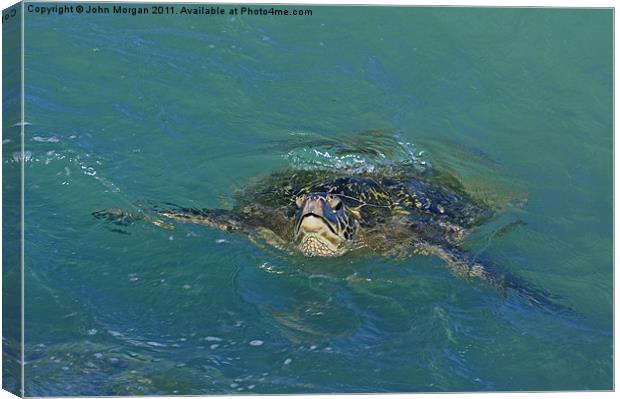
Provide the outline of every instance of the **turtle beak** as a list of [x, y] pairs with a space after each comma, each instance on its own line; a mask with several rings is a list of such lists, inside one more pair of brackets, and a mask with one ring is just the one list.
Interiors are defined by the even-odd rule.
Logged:
[[306, 201], [302, 210], [302, 215], [315, 215], [321, 218], [326, 213], [326, 209], [325, 209], [327, 205], [325, 201], [320, 199], [318, 200], [312, 200]]
[[324, 198], [320, 197], [315, 198], [308, 198], [305, 202], [299, 214], [300, 216], [296, 228], [297, 234], [302, 230], [308, 233], [317, 233], [328, 229], [332, 234], [337, 235], [332, 223], [337, 226], [338, 222], [336, 217]]
[[342, 224], [339, 218], [343, 216], [344, 208], [340, 205], [337, 210], [331, 207], [329, 202], [330, 196], [326, 193], [312, 193], [305, 196], [305, 200], [301, 205], [297, 217], [295, 228], [295, 239], [298, 243], [300, 251], [306, 256], [338, 256], [345, 252], [345, 239], [342, 233], [341, 228]]

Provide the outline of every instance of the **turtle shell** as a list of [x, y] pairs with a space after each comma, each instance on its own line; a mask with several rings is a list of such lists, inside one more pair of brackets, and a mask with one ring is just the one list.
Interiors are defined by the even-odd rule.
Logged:
[[356, 213], [362, 227], [388, 223], [396, 217], [405, 217], [418, 223], [444, 221], [464, 228], [468, 228], [482, 223], [493, 215], [493, 210], [472, 200], [464, 191], [455, 184], [448, 187], [440, 184], [441, 179], [436, 176], [422, 176], [404, 171], [379, 171], [375, 173], [349, 174], [320, 170], [305, 171], [287, 170], [273, 173], [248, 185], [237, 191], [235, 195], [238, 208], [257, 205], [266, 208], [272, 208], [292, 217], [296, 211], [295, 200], [301, 195], [313, 192], [325, 192], [339, 195], [349, 209]]

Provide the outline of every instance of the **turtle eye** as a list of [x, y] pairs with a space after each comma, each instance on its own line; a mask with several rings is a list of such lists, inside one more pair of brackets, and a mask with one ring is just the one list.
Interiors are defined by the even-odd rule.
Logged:
[[296, 198], [296, 206], [299, 208], [301, 208], [303, 205], [305, 201], [305, 195], [301, 195]]
[[342, 203], [341, 199], [336, 196], [330, 194], [330, 195], [327, 196], [327, 201], [331, 208], [336, 211], [340, 210], [342, 207]]

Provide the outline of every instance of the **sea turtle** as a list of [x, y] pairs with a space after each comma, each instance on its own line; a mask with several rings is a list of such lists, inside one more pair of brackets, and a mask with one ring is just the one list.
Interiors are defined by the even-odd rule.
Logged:
[[150, 211], [130, 212], [117, 209], [107, 209], [93, 213], [94, 217], [125, 226], [141, 219], [164, 228], [175, 228], [169, 221], [200, 224], [225, 231], [243, 234], [256, 244], [272, 246], [287, 254], [310, 257], [331, 257], [373, 253], [388, 256], [403, 257], [411, 254], [434, 255], [444, 260], [457, 276], [479, 278], [503, 290], [512, 289], [531, 302], [546, 305], [552, 304], [546, 293], [525, 283], [515, 275], [480, 261], [459, 248], [469, 231], [493, 217], [497, 212], [491, 207], [473, 199], [457, 181], [446, 174], [425, 174], [405, 165], [400, 167], [378, 168], [356, 172], [337, 170], [286, 170], [273, 173], [248, 185], [235, 193], [235, 205], [230, 209], [201, 209], [181, 207], [170, 204], [163, 209], [159, 208]]

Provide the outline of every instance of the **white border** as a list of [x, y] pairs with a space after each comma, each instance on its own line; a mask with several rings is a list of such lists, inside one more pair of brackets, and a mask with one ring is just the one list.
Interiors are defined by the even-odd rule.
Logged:
[[20, 253], [21, 275], [21, 295], [20, 299], [21, 315], [21, 346], [20, 350], [21, 356], [21, 384], [20, 393], [23, 397], [25, 393], [25, 296], [25, 271], [24, 267], [25, 263], [25, 200], [24, 196], [25, 180], [25, 72], [24, 65], [25, 35], [25, 16], [23, 5], [21, 8], [21, 92], [21, 107], [20, 124], [21, 146], [21, 163], [20, 202], [21, 211], [20, 224], [21, 246]]
[[[349, 0], [290, 0], [284, 1], [256, 0], [252, 1], [241, 0], [239, 1], [205, 1], [200, 3], [257, 4], [270, 4], [343, 5], [400, 5], [433, 6], [524, 7], [558, 7], [569, 8], [582, 7], [586, 8], [599, 7], [616, 7], [616, 1], [594, 0], [587, 1], [564, 0], [523, 0], [518, 2], [512, 1], [484, 0], [456, 1], [445, 0], [433, 1], [391, 0], [387, 1]], [[513, 393], [492, 393], [480, 392], [457, 394], [434, 393], [430, 394], [380, 394], [372, 396], [384, 398], [414, 398], [426, 399], [442, 397], [448, 397], [456, 399], [470, 398], [474, 395], [481, 395], [488, 399], [505, 398], [516, 399], [537, 397], [554, 398], [578, 397], [586, 399], [595, 398], [611, 398], [616, 396], [614, 392], [577, 392]], [[614, 253], [619, 240], [616, 230], [620, 217], [616, 214], [615, 210], [619, 200], [619, 190], [616, 181], [620, 167], [616, 164], [615, 159], [619, 144], [614, 140]], [[615, 312], [618, 308], [618, 299], [615, 295], [615, 289], [618, 285], [619, 281], [618, 273], [614, 273], [614, 345], [615, 343]], [[615, 47], [618, 37], [614, 21], [614, 77], [617, 76], [618, 69], [615, 60]], [[277, 398], [282, 395], [243, 395], [244, 398]], [[614, 346], [614, 387], [617, 380], [618, 361]], [[173, 0], [140, 1], [146, 3], [181, 3], [185, 1]], [[614, 79], [614, 139], [616, 125], [615, 94], [618, 82]], [[16, 3], [16, 1], [0, 0], [0, 7], [4, 9]], [[14, 398], [14, 396], [5, 391], [0, 391], [0, 399]], [[359, 395], [342, 395], [338, 394], [337, 398], [348, 399], [359, 397]], [[327, 398], [329, 395], [299, 395], [322, 398]], [[231, 394], [222, 396], [207, 396], [214, 398], [230, 398]], [[23, 183], [24, 171], [22, 168], [22, 208], [23, 206]], [[87, 3], [74, 0], [62, 1], [64, 2]], [[22, 100], [22, 123], [23, 121], [24, 105]], [[185, 398], [183, 397], [165, 396], [164, 398]], [[22, 151], [23, 147], [23, 123], [22, 125]], [[30, 2], [46, 2], [43, 0], [35, 0]], [[23, 69], [22, 71], [22, 94], [23, 92]], [[2, 167], [0, 161], [0, 183]], [[0, 121], [2, 116], [2, 110], [0, 106]], [[23, 30], [22, 32], [22, 52], [23, 50]], [[2, 211], [0, 206], [0, 221], [2, 216]], [[2, 299], [0, 295], [0, 312]], [[0, 63], [0, 77], [2, 67]], [[2, 193], [0, 184], [0, 198]], [[614, 257], [614, 271], [615, 269], [615, 255]], [[22, 305], [23, 303], [23, 289], [22, 291]], [[2, 322], [0, 316], [0, 328]], [[2, 34], [0, 28], [0, 39]], [[0, 148], [0, 157], [2, 153]]]

